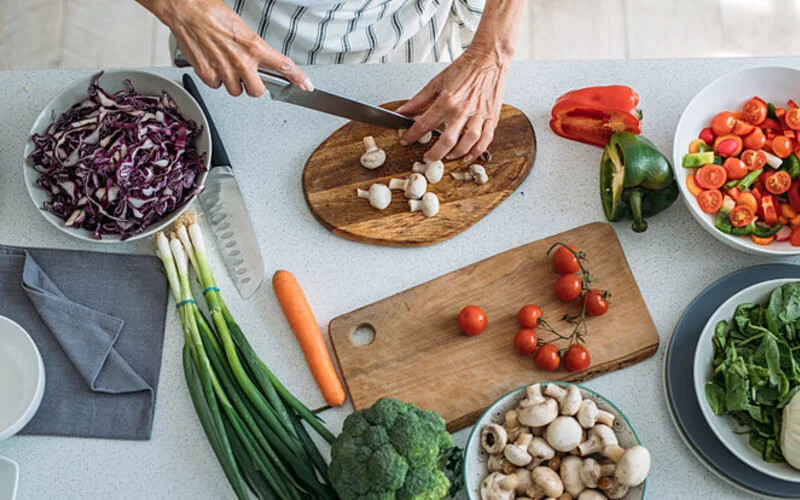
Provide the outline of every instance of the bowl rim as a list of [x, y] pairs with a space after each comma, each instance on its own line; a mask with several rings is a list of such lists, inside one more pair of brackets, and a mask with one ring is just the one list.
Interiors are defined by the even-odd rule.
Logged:
[[704, 389], [708, 378], [707, 374], [708, 366], [700, 358], [700, 351], [703, 341], [710, 340], [709, 332], [713, 332], [715, 325], [721, 318], [714, 319], [722, 309], [727, 308], [732, 302], [736, 301], [740, 303], [753, 302], [737, 298], [748, 293], [752, 293], [753, 289], [763, 288], [769, 290], [768, 297], [777, 287], [790, 283], [800, 283], [800, 280], [793, 278], [778, 278], [760, 282], [749, 286], [732, 295], [711, 313], [700, 334], [694, 353], [693, 369], [694, 373], [694, 390], [701, 411], [713, 433], [726, 449], [738, 459], [755, 470], [769, 476], [786, 481], [800, 483], [800, 470], [797, 470], [796, 477], [787, 476], [773, 470], [768, 462], [763, 461], [755, 462], [738, 450], [734, 449], [729, 443], [735, 435], [732, 425], [729, 433], [723, 436], [722, 431], [714, 422], [723, 421], [726, 428], [730, 425], [730, 417], [726, 415], [717, 416], [711, 410], [706, 398]]
[[[643, 445], [640, 437], [628, 418], [621, 409], [607, 398], [601, 394], [580, 384], [564, 381], [540, 381], [518, 387], [507, 392], [496, 400], [485, 410], [474, 424], [466, 442], [462, 467], [462, 477], [466, 494], [469, 499], [470, 493], [467, 488], [467, 453], [478, 429], [478, 424], [502, 402], [514, 394], [525, 390], [528, 386], [536, 384], [553, 384], [563, 386], [575, 385], [581, 390], [589, 393], [597, 397], [614, 409], [625, 422], [639, 445]], [[648, 478], [642, 484], [642, 500], [646, 495]]]
[[[159, 230], [163, 230], [186, 210], [198, 196], [204, 187], [211, 168], [211, 160], [213, 144], [208, 118], [196, 99], [184, 88], [172, 79], [153, 72], [137, 69], [108, 69], [102, 68], [98, 70], [92, 70], [70, 82], [54, 94], [41, 109], [31, 125], [25, 140], [22, 153], [23, 181], [29, 196], [36, 209], [45, 219], [62, 232], [84, 241], [103, 244], [114, 244], [125, 243], [151, 236]], [[192, 196], [184, 201], [181, 207], [174, 211], [169, 216], [154, 223], [141, 233], [122, 240], [118, 234], [105, 235], [99, 240], [91, 237], [79, 230], [65, 226], [62, 220], [50, 213], [43, 210], [34, 196], [35, 182], [40, 175], [28, 164], [29, 148], [32, 144], [31, 138], [33, 134], [40, 132], [34, 129], [47, 109], [55, 107], [56, 103], [67, 90], [85, 81], [88, 87], [94, 75], [102, 71], [101, 79], [107, 75], [123, 75], [135, 84], [134, 80], [137, 76], [158, 79], [172, 98], [176, 92], [189, 99], [199, 113], [202, 129], [200, 134], [208, 136], [208, 149], [204, 163], [205, 170], [199, 178], [200, 190]]]
[[14, 480], [12, 484], [10, 489], [11, 495], [9, 500], [14, 500], [18, 492], [19, 482], [19, 464], [14, 460], [8, 457], [0, 455], [0, 469], [2, 466], [2, 464], [6, 464], [12, 471], [13, 476]]
[[719, 76], [701, 88], [686, 105], [679, 118], [673, 134], [673, 168], [676, 172], [676, 179], [681, 196], [688, 210], [698, 224], [720, 241], [740, 251], [751, 254], [781, 257], [788, 257], [800, 255], [800, 247], [789, 246], [790, 251], [777, 250], [770, 245], [758, 245], [747, 239], [741, 237], [725, 234], [719, 231], [704, 216], [708, 214], [701, 212], [685, 184], [685, 175], [678, 176], [677, 172], [682, 172], [681, 161], [687, 144], [683, 144], [679, 150], [678, 137], [678, 132], [689, 110], [701, 101], [701, 96], [711, 88], [728, 79], [733, 80], [744, 73], [762, 72], [766, 70], [773, 70], [788, 71], [796, 74], [800, 84], [800, 68], [780, 65], [766, 65], [741, 68]]
[[0, 323], [4, 323], [22, 335], [18, 336], [23, 339], [25, 343], [31, 347], [37, 361], [37, 368], [36, 372], [37, 376], [36, 385], [33, 396], [25, 409], [11, 425], [4, 429], [0, 429], [0, 442], [13, 436], [18, 432], [33, 418], [41, 403], [43, 395], [45, 383], [45, 373], [43, 360], [39, 350], [29, 333], [16, 322], [8, 317], [0, 316]]

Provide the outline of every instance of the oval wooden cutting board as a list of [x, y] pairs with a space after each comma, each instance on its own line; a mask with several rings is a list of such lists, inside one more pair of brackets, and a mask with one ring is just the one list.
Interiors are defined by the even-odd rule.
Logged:
[[[488, 214], [512, 193], [525, 179], [532, 169], [536, 152], [535, 134], [531, 123], [519, 109], [505, 104], [490, 149], [492, 157], [489, 162], [456, 160], [445, 163], [445, 175], [439, 183], [428, 186], [428, 191], [436, 193], [441, 203], [438, 216], [426, 218], [419, 212], [411, 213], [407, 200], [401, 191], [393, 191], [392, 204], [381, 212], [370, 206], [368, 200], [356, 196], [357, 189], [368, 189], [373, 182], [388, 184], [390, 179], [408, 177], [415, 161], [420, 161], [432, 144], [401, 146], [398, 131], [357, 122], [349, 122], [324, 141], [309, 157], [303, 173], [303, 187], [305, 198], [315, 218], [337, 235], [360, 242], [391, 246], [426, 246], [446, 240], [466, 230]], [[386, 151], [387, 160], [382, 167], [372, 170], [363, 168], [358, 160], [364, 151], [362, 138], [369, 135], [373, 136], [378, 146]], [[455, 180], [450, 176], [450, 172], [464, 170], [476, 162], [484, 165], [489, 176], [489, 182], [483, 185]], [[395, 101], [382, 106], [394, 110], [406, 101]]]

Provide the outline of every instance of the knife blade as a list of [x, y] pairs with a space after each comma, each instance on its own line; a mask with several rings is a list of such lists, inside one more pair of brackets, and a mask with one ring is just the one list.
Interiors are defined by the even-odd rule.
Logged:
[[[293, 85], [286, 79], [279, 74], [259, 67], [258, 72], [273, 100], [296, 105], [347, 119], [395, 129], [409, 128], [414, 124], [414, 120], [401, 114], [373, 105], [322, 90], [304, 91]], [[178, 49], [174, 55], [174, 62], [176, 66], [181, 67], [191, 66]]]
[[247, 209], [224, 146], [209, 112], [192, 78], [185, 74], [183, 78], [183, 85], [200, 106], [208, 121], [212, 144], [211, 167], [207, 176], [204, 189], [198, 196], [208, 219], [214, 238], [221, 253], [227, 270], [241, 296], [245, 299], [249, 298], [258, 290], [264, 279], [264, 267], [259, 247]]

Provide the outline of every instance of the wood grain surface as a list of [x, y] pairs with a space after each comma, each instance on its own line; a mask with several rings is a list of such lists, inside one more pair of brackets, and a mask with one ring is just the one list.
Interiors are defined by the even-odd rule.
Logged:
[[[421, 212], [410, 213], [408, 202], [402, 191], [393, 191], [392, 203], [382, 211], [374, 209], [367, 200], [356, 196], [357, 188], [367, 190], [372, 183], [388, 184], [391, 178], [406, 178], [412, 171], [413, 162], [422, 160], [425, 151], [433, 144], [401, 146], [398, 131], [355, 122], [348, 123], [323, 142], [308, 159], [303, 174], [303, 188], [306, 200], [315, 218], [337, 235], [360, 242], [391, 246], [426, 246], [446, 240], [466, 230], [494, 209], [522, 183], [532, 169], [536, 150], [533, 128], [525, 115], [513, 106], [504, 105], [490, 150], [492, 157], [489, 162], [455, 160], [445, 163], [445, 174], [440, 183], [428, 185], [428, 191], [436, 193], [440, 201], [440, 213], [434, 217], [424, 217]], [[364, 151], [362, 138], [370, 135], [374, 137], [378, 146], [386, 152], [387, 159], [383, 166], [373, 170], [363, 168], [358, 160]], [[449, 172], [465, 170], [474, 162], [485, 165], [489, 180], [485, 185], [454, 180]], [[396, 101], [383, 106], [390, 109], [398, 108], [404, 101]]]
[[[659, 337], [614, 231], [608, 224], [597, 222], [504, 252], [334, 319], [329, 324], [330, 337], [355, 409], [363, 409], [382, 397], [394, 397], [440, 413], [452, 431], [471, 425], [491, 403], [512, 389], [538, 381], [555, 380], [581, 381], [593, 378], [643, 360], [653, 355], [658, 348]], [[537, 369], [531, 356], [517, 355], [512, 345], [518, 328], [517, 313], [524, 304], [533, 303], [541, 307], [547, 320], [561, 332], [569, 331], [570, 325], [560, 319], [565, 313], [580, 314], [580, 303], [561, 303], [554, 295], [554, 284], [558, 276], [545, 252], [557, 241], [575, 245], [587, 254], [589, 271], [596, 277], [595, 287], [608, 290], [612, 294], [610, 311], [604, 316], [588, 318], [587, 346], [592, 356], [592, 364], [586, 372], [572, 373], [562, 368], [555, 372], [545, 372]], [[470, 337], [460, 334], [457, 318], [461, 308], [470, 304], [480, 305], [488, 316], [488, 327], [481, 335]], [[357, 345], [353, 340], [353, 331], [362, 326], [369, 326], [375, 331], [373, 342], [367, 345]], [[541, 340], [550, 340], [553, 336], [539, 330]]]

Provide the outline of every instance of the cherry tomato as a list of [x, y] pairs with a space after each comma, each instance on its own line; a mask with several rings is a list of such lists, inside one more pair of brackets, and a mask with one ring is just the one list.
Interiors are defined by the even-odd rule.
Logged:
[[[553, 261], [555, 269], [559, 274], [572, 274], [577, 273], [580, 269], [580, 267], [577, 259], [573, 252], [563, 246], [559, 246], [555, 251], [553, 257]], [[577, 251], [574, 247], [570, 246], [573, 251]]]
[[552, 344], [544, 344], [537, 349], [534, 360], [536, 364], [541, 370], [548, 371], [554, 371], [558, 369], [561, 363], [561, 359], [558, 348]]
[[785, 115], [784, 120], [787, 126], [793, 130], [800, 130], [800, 109], [796, 108], [791, 108], [787, 110]]
[[591, 357], [588, 350], [584, 345], [573, 344], [568, 348], [564, 355], [564, 365], [567, 370], [575, 372], [586, 370], [590, 365], [591, 361]]
[[702, 140], [709, 145], [713, 143], [716, 138], [716, 134], [714, 132], [712, 128], [708, 127], [701, 131], [698, 137]]
[[752, 222], [755, 218], [755, 214], [754, 210], [750, 207], [746, 205], [738, 205], [732, 210], [730, 214], [730, 218], [731, 224], [735, 227], [742, 227], [746, 226]]
[[751, 133], [755, 129], [754, 125], [742, 120], [737, 120], [732, 133], [739, 136], [745, 136]]
[[765, 181], [765, 187], [769, 193], [778, 195], [787, 192], [791, 185], [791, 177], [786, 171], [777, 171]]
[[487, 316], [479, 306], [471, 305], [463, 308], [459, 315], [458, 320], [461, 331], [465, 334], [469, 336], [477, 335], [484, 331], [488, 323]]
[[746, 206], [750, 208], [750, 210], [755, 214], [756, 210], [757, 212], [758, 203], [755, 196], [751, 192], [740, 193], [739, 199], [736, 201], [736, 205]]
[[590, 316], [601, 316], [607, 312], [609, 305], [607, 300], [608, 296], [607, 292], [600, 290], [596, 290], [592, 289], [584, 295], [583, 299], [582, 299], [586, 306], [586, 313]]
[[767, 113], [767, 106], [763, 101], [757, 98], [752, 98], [744, 104], [742, 111], [743, 116], [743, 120], [755, 125], [759, 125], [766, 119]]
[[521, 308], [518, 313], [518, 321], [520, 326], [525, 329], [533, 329], [539, 326], [539, 322], [542, 316], [542, 311], [538, 306], [530, 304]]
[[731, 180], [739, 180], [745, 177], [749, 171], [744, 161], [734, 157], [728, 157], [723, 164], [723, 166], [727, 174], [727, 178]]
[[718, 114], [712, 119], [711, 126], [712, 129], [717, 136], [721, 135], [730, 134], [736, 125], [736, 118], [733, 112], [724, 111]]
[[564, 302], [571, 302], [575, 300], [580, 296], [581, 290], [581, 280], [575, 275], [568, 274], [560, 276], [555, 284], [555, 292], [557, 297]]
[[752, 132], [743, 138], [743, 142], [744, 146], [748, 149], [757, 150], [763, 148], [766, 142], [766, 137], [763, 131], [759, 128], [755, 128]]
[[741, 137], [735, 135], [729, 134], [717, 138], [715, 142], [715, 151], [719, 156], [728, 157], [737, 156], [742, 151], [743, 145], [743, 141]]
[[538, 346], [538, 339], [535, 330], [531, 329], [523, 329], [518, 331], [515, 337], [514, 344], [515, 350], [522, 355], [529, 355], [534, 353]]
[[715, 213], [720, 209], [723, 202], [723, 194], [717, 189], [703, 191], [697, 198], [698, 204], [702, 211], [706, 213]]
[[741, 161], [743, 161], [748, 170], [752, 171], [760, 169], [764, 167], [766, 163], [766, 154], [761, 150], [746, 149], [741, 155]]
[[725, 170], [721, 165], [711, 164], [698, 169], [695, 175], [695, 181], [698, 186], [703, 189], [718, 189], [724, 185], [727, 179], [727, 174]]
[[772, 141], [771, 146], [773, 151], [775, 155], [781, 158], [786, 158], [792, 153], [793, 147], [792, 141], [788, 138], [783, 135], [777, 135]]

